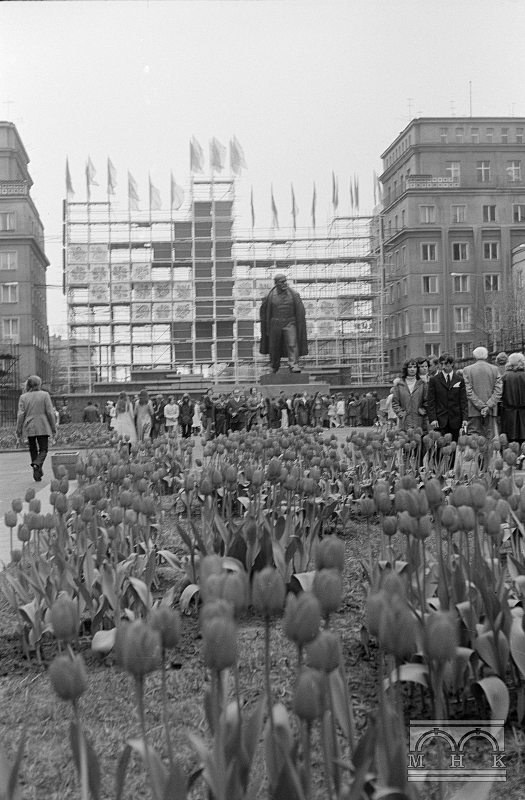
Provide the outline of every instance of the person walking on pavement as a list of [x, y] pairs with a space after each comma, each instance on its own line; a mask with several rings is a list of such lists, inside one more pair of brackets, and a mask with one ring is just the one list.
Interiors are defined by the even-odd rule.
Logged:
[[56, 417], [49, 393], [41, 389], [42, 380], [38, 375], [28, 377], [26, 384], [26, 391], [21, 396], [19, 401], [16, 430], [19, 440], [27, 436], [34, 480], [38, 482], [42, 480], [43, 474], [43, 464], [47, 456], [48, 450], [49, 436], [56, 435]]

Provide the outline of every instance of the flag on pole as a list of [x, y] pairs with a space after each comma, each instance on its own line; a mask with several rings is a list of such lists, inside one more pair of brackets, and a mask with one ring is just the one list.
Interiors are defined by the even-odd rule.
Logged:
[[316, 225], [316, 188], [315, 181], [313, 185], [312, 206], [311, 208], [312, 226], [315, 231]]
[[271, 188], [271, 200], [272, 222], [272, 227], [279, 229], [278, 214], [276, 205], [273, 193], [273, 185]]
[[353, 185], [352, 178], [350, 181], [350, 197], [351, 207], [352, 213], [353, 213], [355, 206], [355, 202]]
[[73, 196], [75, 193], [73, 189], [72, 183], [69, 166], [68, 160], [66, 157], [66, 197]]
[[332, 202], [334, 213], [337, 211], [339, 199], [338, 201], [338, 185], [336, 177], [334, 172], [332, 170]]
[[202, 148], [195, 138], [196, 137], [192, 137], [190, 144], [190, 172], [202, 172], [204, 164], [204, 156]]
[[138, 189], [137, 184], [135, 180], [128, 170], [128, 206], [129, 210], [137, 211], [139, 210], [138, 201], [139, 203]]
[[359, 211], [359, 180], [357, 175], [354, 175], [354, 194], [356, 210]]
[[159, 190], [152, 184], [150, 175], [148, 176], [149, 180], [149, 208], [150, 212], [153, 210], [159, 210], [162, 208], [162, 204]]
[[253, 231], [255, 223], [254, 199], [253, 196], [253, 185], [251, 188], [250, 202], [251, 216], [251, 223], [252, 231]]
[[295, 196], [293, 186], [291, 183], [291, 191], [292, 209], [291, 211], [293, 223], [293, 227], [294, 233], [296, 230], [296, 225], [297, 215], [299, 210], [296, 204]]
[[91, 186], [99, 186], [98, 182], [95, 180], [96, 171], [90, 157], [89, 156], [86, 165], [86, 179], [87, 197], [89, 203]]
[[210, 167], [212, 171], [221, 172], [224, 168], [226, 152], [226, 149], [214, 136], [210, 142]]
[[116, 171], [114, 166], [110, 158], [108, 156], [107, 165], [107, 195], [114, 195], [117, 183], [116, 178]]
[[171, 209], [178, 210], [182, 206], [184, 199], [184, 190], [176, 182], [173, 176], [173, 173], [171, 173], [171, 194], [170, 205]]
[[240, 174], [242, 169], [247, 167], [243, 150], [235, 136], [234, 135], [230, 141], [230, 168], [232, 173], [236, 175]]
[[374, 169], [373, 174], [373, 197], [374, 209], [377, 204], [377, 175]]
[[376, 180], [377, 192], [378, 202], [381, 204], [383, 201], [383, 195], [381, 182], [379, 178], [376, 173]]

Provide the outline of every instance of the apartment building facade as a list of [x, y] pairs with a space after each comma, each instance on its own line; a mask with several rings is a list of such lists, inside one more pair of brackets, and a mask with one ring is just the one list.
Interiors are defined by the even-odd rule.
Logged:
[[384, 272], [385, 344], [388, 369], [397, 373], [407, 357], [451, 352], [459, 359], [469, 358], [474, 347], [483, 344], [492, 352], [523, 346], [524, 303], [523, 246], [525, 242], [525, 118], [488, 117], [444, 117], [413, 119], [382, 154], [383, 209], [382, 214]]
[[3, 397], [9, 389], [18, 391], [28, 375], [39, 374], [45, 384], [49, 379], [49, 354], [46, 297], [46, 270], [49, 264], [44, 249], [44, 231], [38, 212], [30, 195], [32, 181], [28, 169], [29, 159], [16, 127], [12, 122], [0, 121], [0, 393]]

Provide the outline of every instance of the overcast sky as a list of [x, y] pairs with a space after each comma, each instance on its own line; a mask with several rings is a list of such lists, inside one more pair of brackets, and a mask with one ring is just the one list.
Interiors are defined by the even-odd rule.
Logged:
[[126, 204], [128, 169], [137, 180], [142, 209], [147, 207], [148, 172], [168, 209], [170, 170], [184, 187], [189, 182], [189, 140], [194, 135], [208, 155], [208, 140], [214, 136], [225, 145], [234, 134], [244, 149], [247, 166], [238, 187], [237, 213], [240, 226], [250, 227], [250, 190], [253, 185], [256, 226], [267, 230], [271, 222], [270, 187], [272, 183], [281, 227], [291, 226], [291, 183], [295, 191], [299, 227], [309, 225], [313, 181], [317, 187], [318, 221], [329, 219], [332, 169], [339, 178], [339, 213], [350, 213], [350, 180], [359, 175], [361, 213], [370, 213], [373, 203], [373, 171], [381, 172], [380, 154], [413, 116], [469, 115], [469, 80], [472, 84], [472, 114], [525, 116], [524, 69], [525, 4], [520, 0], [292, 0], [279, 2], [240, 0], [90, 2], [0, 2], [0, 118], [15, 122], [30, 158], [33, 197], [45, 227], [49, 271], [48, 312], [50, 327], [65, 322], [65, 301], [57, 285], [61, 283], [61, 228], [67, 156], [76, 200], [85, 200], [85, 164], [90, 155], [101, 187], [92, 189], [92, 199], [105, 200], [107, 156], [111, 158], [117, 173], [117, 201]]

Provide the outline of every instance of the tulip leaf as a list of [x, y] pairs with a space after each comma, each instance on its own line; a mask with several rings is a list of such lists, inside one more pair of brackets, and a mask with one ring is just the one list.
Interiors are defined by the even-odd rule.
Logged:
[[162, 800], [186, 800], [187, 796], [187, 779], [182, 769], [177, 763], [173, 763], [170, 770], [166, 783]]
[[259, 741], [263, 718], [266, 698], [263, 694], [259, 699], [253, 712], [248, 718], [245, 724], [244, 731], [244, 743], [248, 759], [250, 766], [253, 759], [256, 747]]
[[75, 765], [80, 777], [81, 775], [81, 766], [80, 747], [85, 747], [87, 773], [89, 788], [92, 796], [95, 800], [99, 800], [100, 796], [100, 790], [101, 776], [99, 763], [97, 755], [90, 742], [76, 722], [71, 722], [70, 727], [70, 741]]
[[116, 627], [109, 630], [101, 630], [96, 632], [93, 637], [91, 644], [92, 651], [103, 654], [109, 653], [114, 646], [116, 635]]
[[512, 657], [521, 674], [525, 679], [525, 633], [522, 626], [523, 609], [518, 608], [514, 608], [512, 614], [512, 621], [510, 635], [510, 649]]
[[159, 550], [158, 555], [165, 560], [170, 567], [175, 571], [179, 571], [183, 569], [180, 561], [174, 554], [167, 550]]
[[427, 665], [420, 663], [408, 663], [400, 665], [399, 669], [395, 669], [391, 672], [390, 677], [384, 678], [384, 688], [387, 689], [398, 681], [405, 682], [412, 682], [420, 684], [424, 687], [428, 687], [428, 675], [429, 671]]
[[126, 774], [132, 750], [129, 744], [126, 745], [118, 760], [116, 778], [116, 787], [115, 800], [121, 800], [124, 788]]
[[129, 576], [128, 580], [139, 599], [142, 603], [145, 610], [151, 609], [152, 605], [152, 601], [151, 594], [146, 584], [141, 580], [133, 576]]
[[180, 610], [186, 614], [190, 614], [192, 601], [195, 607], [197, 606], [199, 597], [200, 588], [197, 584], [193, 583], [186, 587], [181, 594], [179, 601]]
[[509, 706], [509, 692], [503, 681], [498, 676], [489, 676], [478, 681], [472, 684], [473, 693], [479, 695], [484, 694], [489, 704], [491, 711], [491, 719], [504, 722], [508, 716]]
[[503, 677], [508, 662], [509, 654], [509, 646], [507, 638], [504, 633], [500, 630], [496, 639], [493, 631], [488, 631], [481, 634], [474, 640], [473, 647], [486, 664], [490, 666], [493, 671], [499, 674], [503, 671]]
[[144, 740], [140, 738], [128, 740], [128, 744], [141, 758], [146, 769], [149, 773], [150, 779], [152, 783], [153, 796], [161, 799], [164, 795], [164, 790], [167, 779], [167, 771], [155, 749], [150, 745], [145, 745]]
[[297, 589], [296, 584], [299, 584], [299, 588], [303, 591], [311, 591], [312, 589], [316, 573], [315, 569], [307, 572], [295, 573], [291, 576], [290, 583], [292, 589]]

